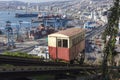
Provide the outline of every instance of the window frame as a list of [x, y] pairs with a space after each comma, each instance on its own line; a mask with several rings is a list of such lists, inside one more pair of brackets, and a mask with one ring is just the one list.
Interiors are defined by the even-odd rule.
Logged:
[[[69, 48], [68, 47], [68, 43], [69, 45], [68, 40], [69, 39], [62, 39], [58, 38], [57, 41], [57, 47]], [[66, 40], [67, 42], [67, 46], [64, 46], [64, 42], [62, 41]], [[61, 44], [59, 47], [59, 40]]]

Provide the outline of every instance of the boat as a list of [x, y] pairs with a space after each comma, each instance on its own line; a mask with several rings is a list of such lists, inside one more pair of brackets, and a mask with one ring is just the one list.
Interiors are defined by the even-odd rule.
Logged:
[[32, 14], [34, 13], [27, 13], [23, 14], [17, 13], [16, 12], [15, 17], [37, 17], [39, 15], [36, 13]]
[[43, 20], [48, 19], [52, 20], [55, 19], [59, 18], [60, 20], [61, 16], [62, 15], [44, 15], [44, 16], [40, 14], [38, 14], [37, 18], [35, 18], [31, 19], [31, 22], [34, 23], [43, 22]]
[[16, 12], [15, 17], [19, 17], [17, 18], [22, 17], [37, 17], [38, 15], [38, 13], [32, 13], [30, 10], [32, 9], [29, 9], [30, 5], [30, 3], [26, 3], [26, 7], [25, 8], [26, 12], [24, 13], [17, 13]]
[[36, 23], [43, 22], [43, 21], [42, 17], [41, 19], [37, 18], [35, 18], [31, 19], [31, 21], [32, 23]]

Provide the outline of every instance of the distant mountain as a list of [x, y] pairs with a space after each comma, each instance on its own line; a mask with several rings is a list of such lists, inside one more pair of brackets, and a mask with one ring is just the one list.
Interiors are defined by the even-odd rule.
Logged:
[[112, 0], [90, 0], [93, 1], [114, 1]]
[[7, 5], [25, 5], [25, 3], [20, 1], [0, 1], [0, 4]]

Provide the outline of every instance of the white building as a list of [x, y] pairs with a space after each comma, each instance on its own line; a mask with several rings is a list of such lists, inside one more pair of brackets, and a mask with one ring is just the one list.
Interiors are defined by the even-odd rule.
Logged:
[[46, 59], [50, 59], [49, 58], [48, 46], [35, 46], [35, 47], [31, 52], [27, 53], [31, 55], [40, 56], [42, 58]]
[[25, 10], [27, 8], [24, 6], [18, 6], [17, 9], [20, 10]]
[[101, 20], [105, 23], [109, 22], [108, 21], [107, 16], [101, 16]]
[[95, 22], [88, 21], [90, 22], [86, 22], [84, 25], [84, 28], [87, 29], [94, 29], [94, 28], [98, 27], [98, 24]]
[[99, 21], [99, 15], [98, 11], [94, 11], [90, 13], [92, 14], [90, 16], [91, 20], [95, 21]]

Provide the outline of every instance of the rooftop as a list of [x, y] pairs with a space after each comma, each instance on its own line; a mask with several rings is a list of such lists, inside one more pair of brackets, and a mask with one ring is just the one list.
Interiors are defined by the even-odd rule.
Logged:
[[70, 37], [80, 33], [84, 31], [84, 29], [80, 28], [71, 28], [64, 30], [51, 34], [51, 36], [55, 35], [54, 36], [56, 35], [57, 37], [57, 34], [60, 34]]

